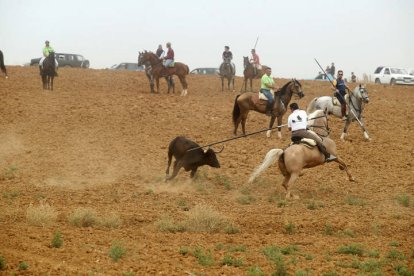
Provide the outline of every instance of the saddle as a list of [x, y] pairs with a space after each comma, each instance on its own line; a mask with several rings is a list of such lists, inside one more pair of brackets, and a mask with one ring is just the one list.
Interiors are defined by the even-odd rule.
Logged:
[[313, 139], [306, 138], [302, 138], [299, 140], [293, 141], [288, 145], [290, 146], [294, 144], [301, 144], [311, 149], [312, 148], [313, 148], [318, 145], [317, 144]]

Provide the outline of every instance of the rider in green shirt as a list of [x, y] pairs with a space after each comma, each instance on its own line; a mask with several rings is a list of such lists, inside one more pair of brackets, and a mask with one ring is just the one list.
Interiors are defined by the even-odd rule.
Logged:
[[271, 76], [271, 69], [269, 66], [266, 70], [265, 74], [262, 76], [261, 81], [261, 87], [260, 92], [264, 94], [267, 98], [266, 115], [271, 116], [273, 107], [274, 100], [273, 93], [269, 90], [277, 90], [273, 79]]
[[[50, 52], [54, 52], [54, 49], [49, 45], [50, 43], [47, 39], [45, 42], [45, 47], [43, 49], [43, 56], [39, 62], [39, 66], [40, 72], [40, 74], [43, 66], [43, 63], [45, 58], [48, 57]], [[58, 63], [55, 57], [55, 65], [56, 77], [57, 75]]]

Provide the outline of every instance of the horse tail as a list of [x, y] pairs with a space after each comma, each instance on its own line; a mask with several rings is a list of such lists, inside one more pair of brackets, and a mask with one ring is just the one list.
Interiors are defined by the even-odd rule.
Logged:
[[265, 170], [273, 164], [274, 164], [275, 161], [278, 160], [283, 153], [283, 150], [281, 149], [271, 149], [266, 155], [262, 164], [257, 167], [250, 177], [248, 182], [251, 183]]
[[313, 99], [310, 103], [307, 109], [307, 112], [308, 114], [313, 112], [317, 109], [316, 106], [318, 97], [317, 99], [317, 97]]
[[232, 117], [234, 126], [236, 126], [236, 123], [240, 115], [240, 108], [237, 101], [240, 95], [237, 95], [235, 99], [235, 101], [233, 111]]

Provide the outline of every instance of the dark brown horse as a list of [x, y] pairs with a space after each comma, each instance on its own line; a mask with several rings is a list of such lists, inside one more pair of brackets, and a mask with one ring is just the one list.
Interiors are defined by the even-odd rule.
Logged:
[[41, 76], [43, 85], [43, 89], [53, 90], [53, 82], [55, 75], [55, 65], [56, 67], [55, 60], [55, 56], [54, 52], [50, 52], [48, 56], [44, 59], [43, 64], [41, 71]]
[[157, 92], [159, 92], [159, 78], [161, 77], [168, 76], [177, 75], [180, 80], [183, 90], [181, 96], [187, 96], [187, 83], [185, 77], [189, 72], [189, 68], [186, 64], [179, 62], [174, 62], [174, 67], [170, 67], [166, 68], [163, 66], [162, 62], [157, 55], [151, 52], [145, 51], [139, 55], [138, 65], [143, 65], [148, 62], [152, 68], [152, 75], [155, 79], [156, 82]]
[[232, 90], [235, 91], [234, 89], [235, 75], [235, 69], [234, 71], [230, 61], [224, 61], [220, 67], [220, 72], [219, 74], [221, 79], [222, 87], [222, 93], [224, 90], [224, 79], [227, 79], [228, 84], [227, 86], [229, 91], [231, 90], [231, 86], [232, 86]]
[[242, 90], [244, 86], [244, 92], [246, 92], [247, 86], [247, 80], [251, 81], [250, 82], [250, 90], [248, 91], [252, 91], [252, 81], [253, 79], [257, 79], [262, 77], [265, 71], [268, 66], [262, 65], [262, 69], [259, 69], [255, 70], [254, 65], [250, 63], [249, 58], [244, 56], [243, 58], [244, 68], [245, 68], [243, 73], [244, 75], [244, 79], [243, 84], [241, 90]]
[[[266, 110], [267, 101], [259, 99], [259, 93], [255, 92], [247, 92], [236, 96], [233, 111], [234, 135], [237, 135], [237, 128], [241, 122], [243, 135], [245, 135], [245, 125], [249, 111], [252, 110], [265, 114]], [[282, 119], [287, 110], [290, 100], [291, 102], [292, 95], [296, 95], [300, 100], [304, 95], [301, 84], [295, 79], [293, 79], [285, 84], [279, 91], [275, 93], [274, 102], [271, 119], [270, 120], [269, 129], [273, 127], [276, 117], [277, 117], [278, 126], [282, 126]], [[278, 137], [281, 138], [281, 127], [278, 127]], [[271, 130], [268, 130], [267, 133], [268, 138], [271, 134]]]
[[3, 53], [0, 49], [0, 66], [1, 70], [4, 74], [6, 79], [8, 78], [6, 67], [5, 68], [4, 61]]
[[[154, 78], [152, 74], [152, 67], [150, 63], [148, 62], [147, 62], [143, 64], [145, 68], [145, 73], [150, 83], [150, 92], [151, 94], [154, 93]], [[169, 94], [171, 87], [173, 91], [174, 94], [175, 92], [175, 83], [172, 75], [168, 77], [165, 77], [168, 87], [168, 92]], [[142, 53], [139, 52], [138, 59], [138, 63], [141, 58]]]

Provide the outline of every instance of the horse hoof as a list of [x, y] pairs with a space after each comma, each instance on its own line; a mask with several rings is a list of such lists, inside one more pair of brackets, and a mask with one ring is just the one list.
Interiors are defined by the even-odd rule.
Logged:
[[268, 130], [266, 133], [267, 138], [270, 138], [271, 136], [271, 130]]

